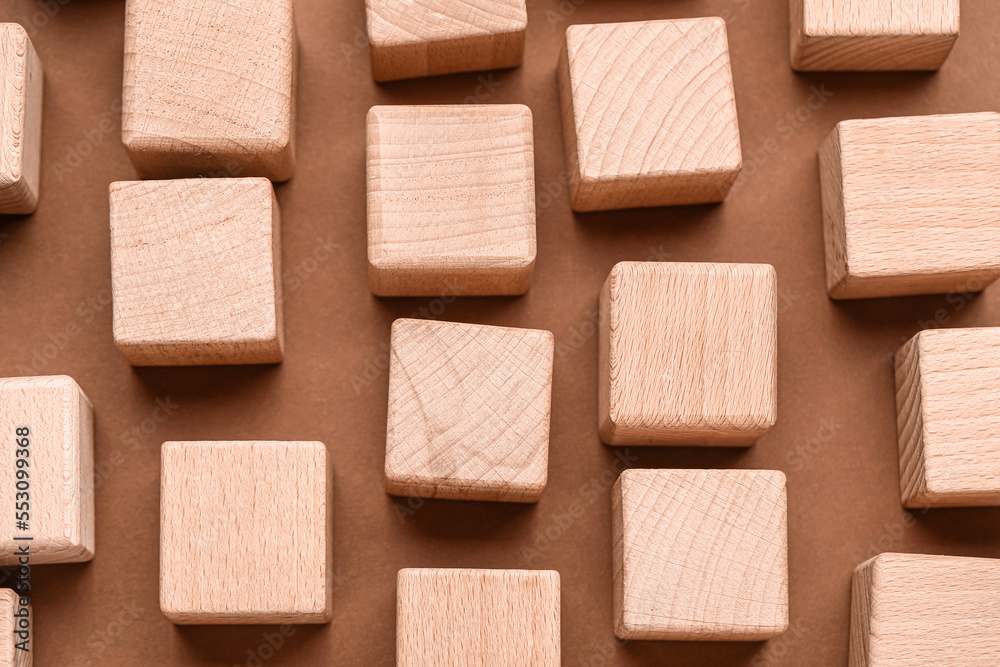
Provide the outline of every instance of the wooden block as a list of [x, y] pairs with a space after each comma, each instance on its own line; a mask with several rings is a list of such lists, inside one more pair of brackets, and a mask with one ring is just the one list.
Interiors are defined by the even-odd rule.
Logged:
[[17, 23], [0, 23], [0, 214], [30, 214], [36, 209], [39, 196], [43, 82], [43, 73], [40, 60], [24, 28]]
[[525, 293], [529, 286], [536, 253], [535, 226], [534, 159], [531, 110], [521, 105], [396, 106], [372, 106], [367, 117], [368, 262], [371, 290], [378, 296], [508, 295]]
[[134, 366], [275, 363], [283, 358], [283, 329], [280, 290], [280, 215], [271, 183], [264, 178], [117, 182], [110, 185], [114, 341], [121, 352]]
[[403, 569], [398, 572], [397, 609], [397, 667], [424, 667], [488, 665], [492, 667], [558, 667], [560, 663], [560, 579], [557, 571], [449, 569]]
[[1000, 664], [1000, 605], [996, 604], [1000, 587], [1000, 559], [883, 553], [858, 566], [853, 577], [849, 665], [853, 667], [925, 667], [932, 665], [955, 667], [981, 667]]
[[936, 70], [943, 64], [959, 35], [959, 0], [791, 0], [791, 60], [793, 69], [801, 71], [843, 71]]
[[896, 355], [895, 366], [901, 492], [905, 507], [927, 507], [1000, 505], [1000, 328], [923, 330], [903, 346]]
[[528, 15], [525, 0], [478, 0], [460, 3], [446, 0], [366, 0], [367, 28], [373, 78], [378, 82], [444, 74], [516, 67], [522, 63]]
[[[95, 546], [94, 516], [93, 407], [77, 383], [66, 376], [0, 378], [0, 435], [4, 443], [0, 450], [0, 496], [10, 508], [0, 514], [0, 566], [17, 566], [24, 547], [29, 549], [30, 565], [89, 561], [93, 558]], [[18, 521], [26, 521], [27, 527], [22, 527]], [[25, 541], [14, 537], [32, 537]]]
[[572, 208], [579, 211], [722, 202], [741, 170], [742, 158], [725, 22], [720, 17], [569, 26], [558, 69], [564, 139]]
[[292, 0], [256, 0], [247, 3], [222, 0], [130, 0], [126, 7], [122, 139], [140, 178], [175, 178], [195, 176], [262, 176], [278, 182], [291, 178], [295, 164], [296, 35]]
[[979, 291], [1000, 276], [1000, 185], [992, 175], [1000, 171], [1000, 113], [977, 113], [842, 121], [821, 147], [819, 157], [822, 192], [828, 290], [832, 298], [843, 299]]
[[622, 639], [753, 641], [768, 639], [784, 632], [788, 626], [787, 515], [785, 476], [781, 471], [739, 470], [631, 470], [624, 471], [613, 488], [612, 498], [615, 635]]
[[474, 500], [537, 502], [547, 482], [547, 476], [554, 338], [548, 331], [407, 319], [398, 319], [392, 325], [385, 471], [387, 493], [398, 495]]
[[770, 265], [648, 262], [621, 262], [614, 267], [603, 287], [600, 302], [600, 335], [599, 430], [603, 442], [614, 445], [698, 445], [749, 446], [776, 422], [777, 307], [775, 270]]
[[[30, 602], [23, 607], [20, 604], [21, 597], [11, 589], [3, 587], [0, 591], [0, 667], [31, 667], [32, 663], [33, 623], [33, 614]], [[26, 603], [29, 598], [24, 598]]]
[[333, 475], [324, 444], [319, 442], [167, 442], [162, 446], [160, 549], [160, 606], [167, 618], [178, 624], [235, 624], [326, 623], [332, 616], [332, 566], [331, 520]]

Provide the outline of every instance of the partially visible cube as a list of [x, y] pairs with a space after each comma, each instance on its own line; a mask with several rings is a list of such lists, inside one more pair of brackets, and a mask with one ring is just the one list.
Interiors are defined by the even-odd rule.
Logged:
[[531, 110], [522, 105], [373, 106], [367, 116], [367, 191], [369, 276], [372, 293], [382, 296], [522, 295], [529, 287], [536, 254], [534, 164]]
[[993, 176], [1000, 171], [1000, 113], [979, 113], [841, 121], [819, 151], [828, 290], [833, 299], [845, 299], [979, 291], [1000, 277], [1000, 182]]
[[283, 358], [282, 302], [280, 296], [280, 217], [271, 182], [264, 178], [117, 182], [110, 185], [113, 311], [114, 342], [130, 363], [137, 366], [277, 363]]
[[176, 178], [196, 176], [262, 176], [278, 182], [291, 178], [295, 164], [296, 33], [293, 17], [293, 0], [259, 0], [249, 3], [226, 0], [131, 0], [126, 4], [122, 136], [126, 150], [141, 178]]
[[515, 67], [521, 64], [524, 50], [527, 16], [525, 0], [476, 0], [472, 3], [447, 0], [366, 0], [367, 27], [373, 78], [379, 82], [444, 74]]
[[17, 566], [26, 548], [31, 565], [90, 561], [94, 556], [95, 544], [94, 515], [94, 415], [91, 403], [78, 384], [68, 376], [0, 378], [0, 430], [5, 444], [0, 450], [0, 496], [9, 506], [9, 511], [0, 514], [0, 566]]
[[545, 488], [547, 478], [554, 340], [549, 331], [401, 319], [392, 325], [385, 470], [387, 490], [390, 494], [455, 499], [524, 502], [536, 502]]
[[398, 572], [396, 658], [396, 667], [440, 667], [446, 665], [480, 665], [494, 667], [560, 667], [560, 576], [556, 571], [449, 569], [403, 569]]
[[725, 22], [720, 17], [569, 26], [558, 69], [564, 138], [572, 209], [583, 211], [722, 202], [738, 176], [743, 164]]
[[166, 442], [162, 447], [161, 476], [160, 567], [160, 607], [165, 616], [176, 624], [297, 624], [329, 622], [332, 614], [332, 471], [323, 442]]
[[0, 23], [0, 214], [30, 214], [36, 209], [39, 196], [43, 82], [43, 73], [40, 60], [24, 28], [17, 23]]
[[776, 276], [771, 265], [649, 262], [622, 262], [613, 267], [600, 296], [599, 432], [603, 442], [613, 445], [696, 445], [749, 446], [776, 423], [777, 317]]
[[[32, 647], [34, 640], [33, 616], [31, 604], [28, 597], [21, 598], [13, 589], [3, 588], [0, 592], [0, 667], [32, 667]], [[22, 606], [21, 602], [27, 603]]]

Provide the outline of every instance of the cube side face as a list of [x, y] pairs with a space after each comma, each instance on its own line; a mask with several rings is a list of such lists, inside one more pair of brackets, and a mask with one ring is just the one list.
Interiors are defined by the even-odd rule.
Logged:
[[869, 624], [871, 616], [872, 598], [872, 565], [875, 559], [871, 559], [856, 568], [852, 578], [851, 607], [849, 642], [849, 667], [869, 667], [870, 644], [871, 630]]
[[4, 102], [0, 107], [0, 214], [30, 214], [36, 209], [39, 197], [43, 74], [40, 60], [24, 28], [17, 23], [0, 23], [0, 97]]
[[[19, 618], [15, 614], [21, 613], [19, 598], [13, 589], [0, 589], [0, 667], [31, 667], [32, 661], [31, 641], [24, 642], [22, 637], [18, 637], [15, 632], [19, 631], [24, 632], [25, 627], [33, 627], [33, 613], [31, 604], [27, 605], [27, 618]], [[18, 647], [27, 645], [27, 650]]]
[[926, 475], [924, 449], [924, 433], [922, 389], [920, 367], [920, 356], [919, 337], [914, 337], [902, 346], [895, 356], [894, 369], [896, 392], [897, 424], [897, 435], [900, 466], [900, 486], [902, 502], [907, 508], [926, 504]]
[[839, 124], [822, 145], [818, 154], [823, 225], [826, 278], [828, 293], [835, 299], [844, 289], [849, 289], [847, 285], [851, 278], [848, 244], [844, 205], [843, 174], [841, 160]]

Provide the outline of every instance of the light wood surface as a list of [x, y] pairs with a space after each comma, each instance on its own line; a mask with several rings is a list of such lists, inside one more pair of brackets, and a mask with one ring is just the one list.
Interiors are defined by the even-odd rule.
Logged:
[[367, 183], [369, 276], [372, 292], [380, 296], [439, 296], [521, 294], [528, 290], [536, 256], [534, 158], [531, 111], [524, 105], [396, 106], [372, 106], [367, 117]]
[[[90, 561], [94, 556], [95, 545], [94, 516], [94, 415], [90, 401], [76, 382], [70, 376], [49, 376], [6, 378], [0, 379], [0, 431], [5, 443], [0, 452], [0, 498], [7, 499], [9, 510], [0, 514], [0, 566], [18, 565], [18, 550], [28, 545], [31, 565]], [[28, 456], [17, 456], [23, 445], [18, 428], [28, 428]], [[16, 508], [16, 503], [25, 501], [16, 493], [25, 491], [23, 483], [19, 489], [17, 482], [28, 482], [27, 508]], [[16, 509], [27, 512], [28, 530], [18, 529]], [[17, 458], [28, 460], [28, 476], [17, 477]], [[15, 540], [14, 536], [31, 537], [31, 541]]]
[[725, 22], [720, 17], [571, 26], [567, 30], [558, 70], [564, 139], [572, 208], [581, 211], [718, 202], [727, 194], [743, 166]]
[[283, 359], [282, 304], [280, 294], [280, 216], [271, 183], [265, 178], [239, 179], [186, 179], [166, 181], [131, 181], [112, 183], [110, 189], [114, 342], [129, 362], [136, 366], [276, 363]]
[[984, 113], [924, 116], [841, 121], [822, 146], [819, 155], [826, 254], [827, 285], [831, 298], [844, 299], [955, 292], [978, 292], [1000, 276], [1000, 183], [992, 175], [1000, 171], [1000, 113]]
[[802, 71], [874, 71], [897, 70], [936, 70], [944, 63], [959, 35], [959, 0], [790, 0], [791, 26], [791, 62], [794, 69]]
[[537, 570], [416, 569], [403, 569], [398, 572], [397, 593], [397, 667], [485, 666], [496, 667], [558, 667], [560, 663], [560, 578], [558, 572]]
[[131, 0], [126, 4], [122, 123], [122, 139], [140, 178], [174, 178], [196, 176], [262, 176], [278, 182], [292, 178], [295, 162], [296, 35], [292, 0], [247, 0], [241, 3], [224, 0]]
[[1000, 505], [1000, 328], [925, 330], [906, 343], [896, 355], [895, 366], [901, 494], [906, 507], [969, 506]]
[[522, 63], [528, 15], [525, 0], [474, 0], [470, 2], [454, 2], [447, 0], [366, 0], [367, 29], [373, 79], [379, 82], [444, 74], [516, 67]]
[[0, 214], [28, 214], [36, 209], [39, 196], [43, 85], [43, 73], [40, 60], [24, 28], [17, 23], [0, 23]]
[[168, 442], [163, 444], [161, 466], [160, 579], [160, 606], [167, 618], [178, 624], [233, 624], [326, 623], [332, 616], [332, 504], [333, 474], [324, 444], [319, 442]]
[[407, 319], [398, 319], [392, 327], [385, 471], [387, 492], [395, 495], [520, 502], [537, 502], [547, 482], [554, 339], [548, 331]]
[[788, 624], [787, 520], [785, 476], [781, 471], [737, 470], [654, 470], [630, 469], [622, 473], [612, 490], [614, 604], [615, 634], [622, 639], [753, 641], [768, 639], [786, 631]]
[[603, 287], [600, 299], [599, 350], [599, 433], [605, 443], [617, 445], [698, 445], [749, 446], [776, 422], [777, 324], [776, 273], [770, 265], [650, 262], [621, 262], [614, 267]]
[[850, 667], [927, 667], [931, 665], [954, 667], [983, 667], [1000, 664], [1000, 606], [996, 603], [1000, 590], [1000, 560], [993, 559], [892, 553], [883, 553], [861, 564], [854, 572], [851, 617], [850, 650]]
[[[31, 604], [27, 605], [27, 619], [15, 617], [15, 613], [20, 614], [19, 595], [9, 588], [2, 588], [0, 592], [0, 667], [32, 667], [32, 647], [35, 640], [34, 622]], [[16, 644], [22, 644], [27, 651], [17, 647]], [[17, 636], [14, 632], [27, 633]], [[27, 627], [23, 627], [26, 621]]]

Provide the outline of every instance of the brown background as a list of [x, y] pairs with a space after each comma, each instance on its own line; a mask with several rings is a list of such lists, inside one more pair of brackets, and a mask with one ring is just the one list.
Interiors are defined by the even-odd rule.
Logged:
[[[1000, 325], [1000, 287], [973, 298], [946, 296], [836, 303], [825, 297], [816, 149], [838, 120], [855, 117], [991, 110], [997, 108], [1000, 14], [992, 0], [963, 1], [962, 37], [939, 74], [797, 75], [788, 68], [787, 6], [783, 0], [532, 0], [524, 67], [492, 74], [492, 93], [473, 74], [377, 85], [370, 79], [361, 0], [296, 0], [300, 47], [298, 170], [293, 180], [277, 189], [283, 218], [283, 265], [298, 278], [285, 279], [287, 352], [284, 364], [268, 367], [131, 369], [112, 343], [107, 184], [136, 177], [119, 140], [124, 2], [104, 0], [48, 0], [58, 11], [48, 19], [44, 0], [4, 0], [0, 20], [26, 23], [46, 69], [42, 202], [35, 216], [0, 220], [0, 375], [69, 373], [83, 386], [97, 409], [97, 557], [89, 564], [39, 567], [34, 571], [37, 665], [253, 665], [273, 627], [175, 627], [158, 612], [158, 445], [169, 439], [319, 439], [328, 444], [336, 470], [334, 545], [338, 582], [335, 619], [327, 626], [298, 626], [267, 665], [392, 665], [394, 653], [395, 572], [405, 566], [522, 567], [555, 568], [563, 578], [562, 642], [565, 665], [844, 665], [847, 656], [850, 575], [855, 564], [882, 549], [1000, 557], [1000, 510], [976, 509], [907, 514], [899, 503], [890, 354], [908, 337], [927, 326]], [[599, 287], [616, 260], [658, 259], [772, 263], [779, 275], [779, 422], [756, 446], [748, 450], [630, 449], [635, 466], [777, 468], [788, 473], [791, 629], [768, 643], [614, 643], [611, 628], [610, 484], [616, 451], [599, 443], [596, 430], [597, 345], [592, 323]], [[722, 14], [727, 20], [747, 177], [723, 205], [573, 215], [559, 183], [564, 164], [554, 71], [563, 31], [568, 24]], [[534, 115], [538, 194], [538, 260], [532, 290], [522, 298], [469, 298], [447, 303], [426, 299], [376, 299], [366, 288], [363, 116], [372, 104], [476, 102], [528, 104]], [[558, 344], [554, 383], [549, 487], [536, 507], [429, 500], [410, 514], [384, 493], [382, 474], [387, 382], [384, 370], [390, 322], [424, 309], [441, 319], [550, 329]], [[180, 406], [162, 424], [152, 421], [157, 400]], [[567, 508], [576, 501], [587, 505], [581, 518], [565, 522]], [[821, 85], [834, 96], [821, 106], [810, 90]], [[588, 505], [590, 483], [600, 488], [599, 501]]]

